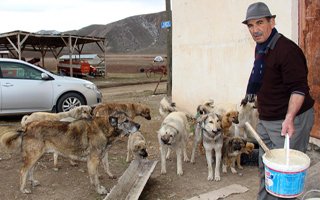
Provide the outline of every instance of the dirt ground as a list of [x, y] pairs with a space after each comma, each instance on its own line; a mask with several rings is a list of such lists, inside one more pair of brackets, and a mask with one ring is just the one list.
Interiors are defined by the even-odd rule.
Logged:
[[[102, 88], [104, 102], [139, 102], [148, 105], [152, 110], [152, 119], [149, 121], [138, 116], [135, 120], [141, 124], [141, 131], [144, 135], [148, 143], [148, 150], [149, 155], [148, 159], [159, 161], [140, 196], [140, 200], [174, 200], [187, 199], [200, 194], [215, 190], [234, 184], [238, 184], [248, 188], [247, 192], [239, 194], [234, 194], [225, 198], [228, 200], [244, 200], [255, 199], [258, 188], [258, 170], [256, 166], [244, 166], [244, 170], [239, 170], [239, 174], [231, 174], [230, 171], [226, 174], [221, 174], [221, 182], [207, 181], [207, 166], [205, 156], [197, 153], [196, 164], [187, 163], [183, 163], [184, 175], [179, 177], [176, 173], [176, 158], [174, 153], [171, 158], [167, 163], [167, 175], [160, 175], [160, 160], [159, 145], [156, 132], [159, 128], [162, 121], [158, 110], [160, 101], [165, 95], [166, 83], [161, 83], [154, 96], [153, 94], [156, 84], [152, 83], [150, 84], [106, 88]], [[106, 195], [98, 195], [90, 184], [86, 166], [86, 163], [81, 163], [77, 166], [71, 166], [67, 159], [59, 157], [59, 171], [53, 171], [53, 159], [52, 154], [48, 154], [41, 158], [36, 165], [34, 177], [42, 184], [32, 189], [32, 194], [22, 194], [19, 190], [19, 170], [22, 164], [21, 153], [9, 153], [0, 148], [0, 175], [1, 179], [0, 190], [0, 199], [5, 200], [19, 199], [30, 200], [58, 200], [62, 199], [75, 200], [94, 199], [98, 200], [103, 199]], [[111, 167], [111, 171], [119, 178], [129, 165], [126, 161], [126, 146], [127, 138], [114, 143], [109, 152], [109, 159]], [[0, 117], [0, 135], [8, 130], [12, 130], [18, 127], [21, 117]], [[100, 168], [101, 176], [101, 183], [109, 189], [117, 184], [117, 179], [111, 179], [104, 173], [102, 168]], [[319, 154], [312, 150], [307, 153], [311, 155], [313, 165], [319, 160]], [[193, 138], [191, 136], [188, 148], [188, 155], [191, 156], [191, 143]]]

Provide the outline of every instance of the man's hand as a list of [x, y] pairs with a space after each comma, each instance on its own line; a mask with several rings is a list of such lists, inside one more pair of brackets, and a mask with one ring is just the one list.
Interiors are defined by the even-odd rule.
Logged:
[[255, 99], [256, 95], [254, 94], [246, 94], [245, 98], [241, 100], [241, 105], [240, 103], [241, 106], [246, 105], [249, 101], [251, 103], [255, 101]]
[[289, 115], [288, 114], [282, 124], [282, 128], [281, 133], [282, 136], [286, 136], [284, 135], [287, 134], [289, 135], [289, 138], [293, 136], [291, 135], [293, 135], [295, 131], [294, 124], [294, 117], [292, 117]]

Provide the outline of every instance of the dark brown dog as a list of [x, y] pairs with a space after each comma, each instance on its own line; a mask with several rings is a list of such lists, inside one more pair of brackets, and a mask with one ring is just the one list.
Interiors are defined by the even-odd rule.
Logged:
[[107, 194], [107, 189], [100, 184], [98, 177], [98, 165], [103, 159], [107, 151], [107, 146], [118, 136], [120, 131], [115, 131], [115, 129], [120, 130], [125, 134], [136, 132], [140, 127], [140, 125], [134, 122], [124, 113], [118, 112], [107, 117], [98, 117], [94, 119], [83, 119], [72, 122], [50, 121], [35, 121], [28, 124], [26, 128], [25, 132], [10, 132], [2, 136], [1, 139], [2, 144], [8, 148], [21, 147], [22, 154], [24, 162], [20, 172], [20, 191], [24, 193], [31, 193], [31, 190], [26, 188], [26, 183], [28, 176], [33, 186], [40, 185], [38, 181], [33, 179], [33, 173], [35, 165], [42, 155], [48, 152], [58, 152], [58, 153], [74, 160], [87, 161], [88, 171], [91, 183], [95, 186], [96, 191], [100, 194]]
[[235, 168], [235, 164], [238, 156], [239, 155], [245, 150], [246, 144], [247, 143], [245, 139], [238, 137], [234, 136], [232, 137], [224, 137], [224, 142], [222, 150], [222, 169], [223, 173], [227, 173], [227, 167], [230, 167], [233, 174], [236, 174], [237, 172]]
[[145, 105], [138, 103], [103, 103], [96, 106], [93, 111], [93, 115], [96, 116], [107, 116], [115, 111], [120, 111], [124, 112], [132, 119], [133, 119], [137, 116], [139, 116], [143, 117], [148, 120], [151, 120], [150, 108]]

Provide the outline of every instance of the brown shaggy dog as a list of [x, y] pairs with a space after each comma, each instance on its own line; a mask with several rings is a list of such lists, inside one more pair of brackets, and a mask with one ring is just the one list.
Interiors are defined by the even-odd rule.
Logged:
[[[137, 131], [140, 127], [140, 125], [132, 121], [123, 113], [118, 112], [108, 117], [99, 117], [92, 119], [87, 119], [77, 120], [73, 122], [49, 121], [35, 121], [28, 124], [26, 128], [25, 132], [8, 132], [1, 137], [1, 143], [8, 148], [21, 148], [23, 159], [23, 165], [20, 172], [20, 191], [23, 193], [31, 193], [31, 190], [26, 188], [27, 179], [31, 181], [32, 186], [36, 186], [40, 183], [32, 177], [35, 165], [42, 155], [48, 152], [57, 152], [60, 154], [75, 160], [83, 161], [87, 161], [88, 170], [90, 181], [95, 187], [96, 191], [100, 194], [107, 194], [107, 189], [100, 184], [98, 176], [98, 165], [103, 159], [107, 150], [107, 146], [114, 141], [118, 135], [119, 137], [119, 130], [127, 134]], [[103, 163], [105, 168], [105, 163]]]
[[148, 106], [138, 103], [103, 103], [98, 105], [97, 105], [93, 111], [93, 115], [96, 116], [106, 116], [114, 112], [115, 111], [121, 111], [127, 113], [128, 116], [132, 119], [133, 119], [137, 116], [139, 116], [143, 117], [148, 120], [151, 120], [150, 108]]
[[127, 155], [126, 162], [130, 162], [131, 158], [132, 156], [133, 158], [134, 159], [138, 159], [145, 158], [148, 156], [147, 149], [146, 151], [147, 146], [146, 141], [141, 132], [137, 131], [137, 132], [130, 134], [128, 139], [127, 148]]

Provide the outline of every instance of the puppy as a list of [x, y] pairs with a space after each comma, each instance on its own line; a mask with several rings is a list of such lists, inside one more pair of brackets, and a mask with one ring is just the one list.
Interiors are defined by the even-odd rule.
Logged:
[[[195, 135], [194, 139], [191, 159], [191, 163], [195, 163], [195, 153], [197, 144], [201, 141], [201, 134], [202, 136], [202, 140], [206, 155], [207, 162], [208, 168], [208, 180], [211, 181], [214, 179], [216, 181], [220, 181], [220, 169], [222, 152], [223, 140], [222, 126], [221, 121], [221, 117], [214, 113], [210, 113], [202, 116], [198, 119], [198, 123], [197, 127], [195, 131]], [[215, 166], [215, 175], [213, 178], [212, 157], [212, 153], [213, 149], [215, 152], [215, 157], [216, 161]]]
[[225, 137], [222, 151], [223, 152], [222, 159], [222, 169], [223, 173], [227, 173], [227, 167], [230, 167], [232, 173], [234, 174], [238, 173], [237, 172], [235, 168], [236, 161], [238, 157], [239, 156], [240, 156], [242, 152], [244, 152], [246, 145], [247, 141], [242, 138], [234, 136], [235, 137]]
[[101, 103], [94, 108], [93, 113], [94, 116], [107, 116], [116, 111], [121, 111], [127, 113], [128, 116], [132, 119], [133, 119], [137, 116], [139, 116], [143, 117], [148, 120], [151, 120], [151, 112], [149, 107], [145, 105], [138, 103]]
[[54, 121], [58, 121], [64, 118], [68, 118], [69, 117], [75, 119], [89, 119], [92, 117], [91, 112], [92, 112], [92, 108], [91, 107], [86, 105], [82, 105], [74, 108], [66, 112], [55, 113], [43, 112], [35, 112], [30, 115], [26, 115], [22, 117], [21, 123], [22, 129], [24, 129], [26, 124], [31, 122], [41, 120], [39, 121], [49, 120]]
[[232, 134], [230, 132], [230, 128], [234, 122], [235, 125], [236, 124], [240, 123], [239, 122], [238, 117], [239, 113], [238, 111], [234, 111], [232, 110], [222, 115], [222, 129], [224, 136], [231, 136]]
[[117, 112], [107, 117], [97, 117], [93, 119], [83, 119], [72, 122], [50, 121], [35, 121], [27, 124], [25, 132], [10, 132], [2, 136], [0, 140], [2, 145], [8, 148], [20, 148], [23, 158], [23, 165], [20, 171], [20, 191], [23, 193], [31, 193], [31, 190], [26, 188], [27, 180], [31, 181], [32, 186], [36, 186], [40, 183], [32, 177], [36, 162], [46, 153], [51, 152], [56, 152], [64, 156], [81, 161], [87, 161], [88, 170], [90, 181], [95, 187], [98, 194], [106, 194], [109, 192], [99, 183], [98, 172], [98, 165], [103, 159], [107, 150], [107, 146], [111, 144], [120, 134], [120, 131], [127, 135], [140, 129], [140, 125], [134, 122], [124, 113]]
[[183, 175], [182, 162], [182, 155], [183, 153], [185, 163], [189, 161], [187, 154], [186, 146], [188, 141], [188, 122], [187, 118], [186, 113], [178, 111], [177, 112], [173, 112], [166, 116], [164, 120], [161, 125], [160, 129], [157, 131], [158, 135], [158, 140], [160, 145], [161, 163], [161, 174], [167, 174], [166, 165], [166, 160], [169, 155], [168, 149], [176, 150], [177, 164], [177, 175]]
[[127, 145], [127, 155], [126, 162], [130, 162], [131, 160], [132, 155], [134, 159], [137, 159], [146, 158], [148, 155], [146, 148], [147, 148], [146, 141], [141, 132], [137, 131], [137, 132], [130, 134], [129, 137]]
[[167, 97], [163, 97], [163, 98], [160, 102], [159, 112], [162, 117], [165, 118], [169, 113], [177, 111], [176, 106], [177, 105], [173, 102], [170, 103]]
[[249, 142], [247, 142], [245, 147], [237, 157], [236, 164], [237, 162], [237, 166], [239, 169], [243, 169], [243, 167], [241, 165], [241, 154], [243, 154], [244, 153], [249, 155], [250, 154], [253, 152], [254, 148], [255, 145], [253, 143]]

